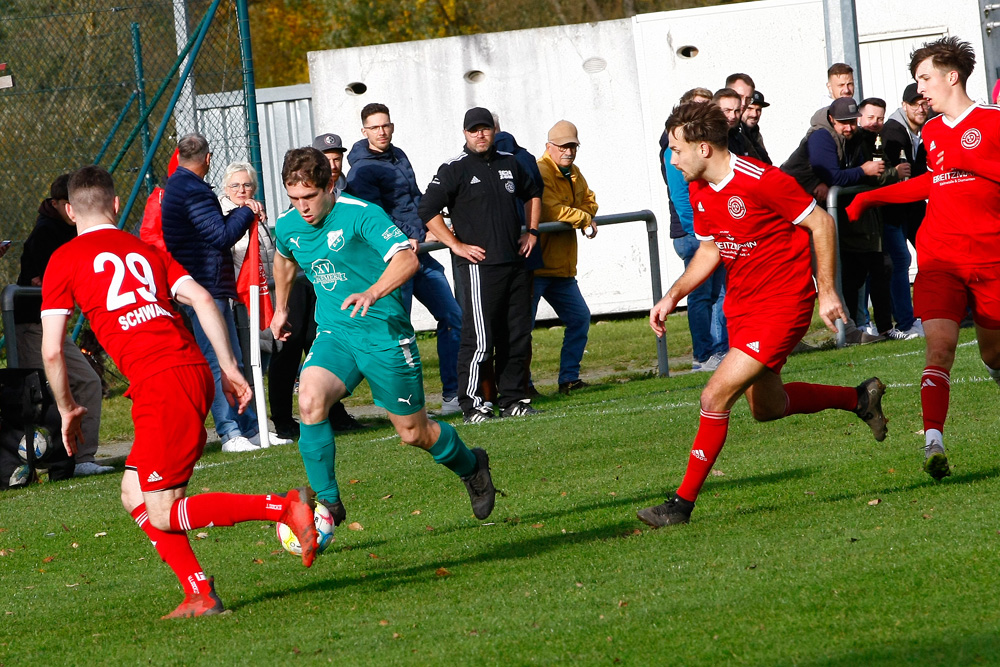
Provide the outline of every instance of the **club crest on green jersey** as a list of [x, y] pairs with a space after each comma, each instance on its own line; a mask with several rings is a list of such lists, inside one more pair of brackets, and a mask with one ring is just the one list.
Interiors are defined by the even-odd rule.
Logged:
[[329, 232], [327, 235], [327, 244], [329, 249], [336, 252], [344, 248], [345, 242], [343, 230], [335, 230]]

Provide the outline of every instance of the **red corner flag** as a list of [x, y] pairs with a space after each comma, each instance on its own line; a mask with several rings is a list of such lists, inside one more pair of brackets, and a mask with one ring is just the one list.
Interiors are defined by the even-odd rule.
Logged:
[[[259, 323], [259, 329], [263, 330], [269, 327], [274, 311], [270, 297], [267, 276], [263, 266], [260, 261], [260, 249], [258, 235], [258, 222], [256, 218], [250, 229], [250, 236], [247, 251], [238, 276], [236, 286], [239, 300], [252, 312], [251, 304], [254, 294], [254, 288], [259, 288], [258, 297], [260, 318]], [[253, 282], [252, 276], [257, 276], [257, 281]]]

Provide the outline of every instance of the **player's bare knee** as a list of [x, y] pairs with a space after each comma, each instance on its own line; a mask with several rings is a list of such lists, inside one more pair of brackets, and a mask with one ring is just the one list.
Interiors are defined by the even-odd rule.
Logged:
[[149, 521], [152, 526], [157, 529], [166, 532], [171, 532], [170, 519], [170, 510], [162, 511], [157, 509], [149, 508], [147, 505], [147, 512]]
[[752, 417], [758, 422], [764, 422], [773, 421], [779, 419], [783, 416], [783, 411], [778, 411], [774, 405], [763, 405], [759, 402], [753, 403], [753, 401], [750, 405]]
[[421, 446], [426, 439], [425, 434], [426, 429], [420, 425], [406, 425], [397, 427], [398, 434], [403, 442], [408, 445], [415, 446]]
[[315, 424], [320, 422], [327, 418], [328, 408], [329, 403], [323, 392], [310, 389], [305, 389], [300, 386], [299, 401], [298, 403], [300, 416], [303, 422], [307, 424]]

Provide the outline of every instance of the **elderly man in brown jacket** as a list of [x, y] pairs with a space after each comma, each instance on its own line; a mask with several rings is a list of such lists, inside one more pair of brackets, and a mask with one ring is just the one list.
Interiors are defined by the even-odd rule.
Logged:
[[[534, 271], [533, 313], [537, 313], [538, 302], [542, 297], [550, 304], [566, 327], [561, 351], [559, 377], [559, 392], [568, 395], [570, 391], [588, 386], [580, 377], [580, 364], [587, 342], [590, 323], [590, 312], [577, 284], [577, 239], [575, 230], [543, 233], [540, 239], [543, 267]], [[541, 219], [547, 222], [556, 221], [568, 223], [588, 238], [596, 236], [597, 226], [593, 219], [598, 209], [594, 193], [590, 189], [579, 168], [574, 164], [580, 144], [576, 126], [568, 121], [562, 119], [549, 130], [545, 153], [537, 162], [544, 182]]]

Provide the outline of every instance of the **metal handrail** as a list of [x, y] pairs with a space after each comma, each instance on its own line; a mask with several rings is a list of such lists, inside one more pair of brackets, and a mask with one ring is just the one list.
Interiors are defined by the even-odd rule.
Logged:
[[[651, 289], [654, 305], [662, 298], [662, 287], [658, 243], [658, 227], [656, 218], [652, 211], [647, 210], [597, 216], [592, 220], [600, 226], [604, 226], [642, 221], [646, 223], [651, 273]], [[669, 377], [668, 353], [666, 335], [657, 339], [658, 372], [660, 377]], [[567, 231], [572, 231], [576, 229], [565, 222], [544, 222], [539, 225], [539, 233], [545, 233]], [[447, 248], [442, 242], [422, 242], [417, 249], [418, 254]]]

